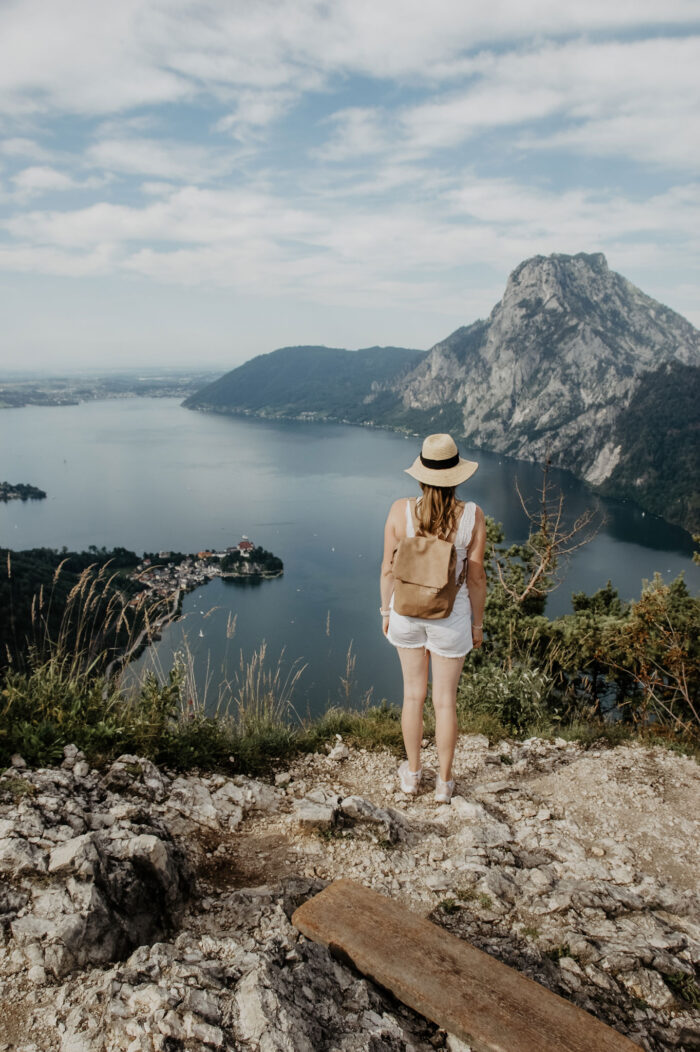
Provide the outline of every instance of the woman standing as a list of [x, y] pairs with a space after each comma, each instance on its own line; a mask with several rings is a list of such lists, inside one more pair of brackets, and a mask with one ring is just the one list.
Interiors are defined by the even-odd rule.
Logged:
[[[452, 765], [457, 736], [456, 694], [465, 656], [472, 649], [482, 646], [486, 579], [483, 563], [486, 538], [484, 513], [475, 503], [457, 501], [455, 489], [477, 471], [478, 464], [461, 458], [456, 445], [450, 435], [439, 434], [426, 437], [421, 452], [407, 472], [420, 483], [422, 494], [418, 499], [399, 499], [391, 506], [385, 527], [385, 541], [380, 583], [383, 632], [397, 649], [403, 674], [404, 693], [402, 713], [402, 729], [407, 759], [399, 768], [400, 785], [404, 793], [417, 794], [422, 775], [420, 752], [423, 733], [423, 708], [427, 690], [429, 665], [432, 661], [432, 694], [436, 723], [436, 741], [440, 771], [436, 777], [435, 800], [442, 803], [450, 803], [453, 790]], [[393, 608], [393, 557], [400, 540], [407, 536], [414, 536], [414, 515], [419, 535], [432, 535], [454, 543], [457, 553], [457, 579], [467, 562], [466, 582], [457, 593], [452, 611], [445, 619], [431, 620], [400, 615]]]

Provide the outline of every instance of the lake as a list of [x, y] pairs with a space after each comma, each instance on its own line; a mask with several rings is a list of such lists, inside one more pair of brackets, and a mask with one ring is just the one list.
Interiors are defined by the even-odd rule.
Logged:
[[[209, 677], [209, 705], [213, 705], [224, 666], [232, 674], [242, 651], [247, 659], [264, 639], [273, 664], [284, 649], [286, 667], [296, 660], [306, 665], [295, 696], [298, 710], [314, 714], [342, 697], [348, 647], [355, 656], [353, 696], [359, 699], [371, 690], [374, 701], [400, 699], [401, 679], [397, 657], [381, 633], [378, 578], [384, 519], [393, 499], [417, 492], [417, 484], [402, 472], [419, 452], [420, 440], [377, 430], [313, 423], [279, 422], [204, 414], [183, 409], [176, 399], [129, 398], [61, 407], [31, 407], [0, 411], [0, 480], [30, 483], [47, 491], [46, 501], [0, 504], [0, 545], [16, 549], [43, 546], [74, 549], [122, 545], [136, 551], [219, 549], [239, 542], [243, 533], [284, 560], [284, 577], [254, 585], [218, 579], [184, 597], [183, 621], [170, 626], [152, 649], [160, 666], [167, 668], [185, 635], [201, 687]], [[624, 599], [639, 595], [642, 580], [658, 569], [667, 580], [683, 570], [694, 593], [700, 588], [700, 567], [693, 566], [690, 535], [627, 503], [603, 500], [606, 522], [593, 542], [574, 555], [562, 586], [549, 598], [548, 613], [569, 612], [572, 591], [593, 591], [611, 579]], [[538, 467], [462, 447], [462, 455], [480, 462], [479, 472], [459, 489], [462, 499], [472, 499], [504, 526], [508, 541], [523, 540], [526, 526], [514, 489], [516, 475], [523, 493], [533, 495], [541, 478]], [[594, 501], [586, 487], [567, 473], [553, 471], [553, 479], [565, 492], [568, 512], [573, 517]], [[237, 615], [235, 635], [227, 639], [226, 626], [230, 613]]]

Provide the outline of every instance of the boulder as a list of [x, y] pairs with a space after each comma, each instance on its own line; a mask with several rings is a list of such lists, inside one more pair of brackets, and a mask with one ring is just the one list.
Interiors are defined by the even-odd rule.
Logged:
[[674, 1003], [675, 999], [673, 995], [657, 972], [643, 968], [634, 970], [620, 976], [620, 980], [623, 984], [633, 995], [652, 1007], [656, 1009], [666, 1008]]
[[403, 826], [403, 819], [399, 812], [392, 809], [382, 809], [367, 799], [360, 796], [349, 796], [342, 799], [340, 807], [343, 814], [353, 820], [379, 826], [383, 831], [386, 839], [393, 843], [399, 840]]
[[47, 856], [45, 851], [21, 837], [8, 837], [0, 841], [0, 873], [8, 876], [15, 877], [27, 874], [44, 873], [47, 867]]
[[335, 824], [339, 806], [304, 797], [300, 800], [294, 800], [294, 818], [297, 825], [304, 831], [325, 831], [331, 829]]

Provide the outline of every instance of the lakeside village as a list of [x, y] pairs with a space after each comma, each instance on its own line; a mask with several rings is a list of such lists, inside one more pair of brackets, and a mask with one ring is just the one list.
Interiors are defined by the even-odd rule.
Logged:
[[[239, 543], [222, 551], [201, 551], [195, 554], [187, 554], [164, 551], [144, 556], [131, 575], [131, 579], [141, 584], [151, 596], [161, 599], [172, 599], [176, 602], [183, 593], [190, 591], [216, 577], [235, 579], [274, 578], [283, 574], [283, 564], [281, 559], [255, 544], [245, 535]], [[138, 595], [130, 601], [131, 605], [138, 605], [139, 599]]]

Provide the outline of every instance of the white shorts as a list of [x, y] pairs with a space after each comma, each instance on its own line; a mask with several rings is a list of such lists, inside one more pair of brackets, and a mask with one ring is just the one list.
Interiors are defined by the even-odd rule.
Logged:
[[390, 615], [387, 636], [388, 641], [397, 647], [414, 649], [425, 648], [433, 654], [440, 656], [455, 658], [463, 657], [472, 649], [471, 616], [471, 607], [468, 592], [462, 588], [458, 593], [451, 613], [447, 618], [434, 620], [409, 617], [396, 613], [393, 608], [393, 596], [390, 605]]

